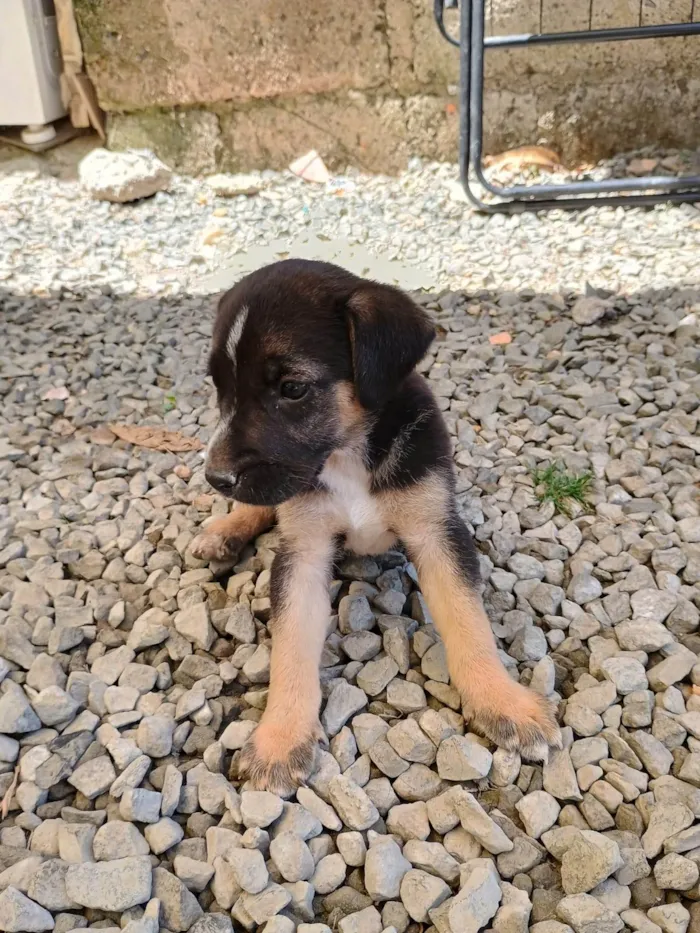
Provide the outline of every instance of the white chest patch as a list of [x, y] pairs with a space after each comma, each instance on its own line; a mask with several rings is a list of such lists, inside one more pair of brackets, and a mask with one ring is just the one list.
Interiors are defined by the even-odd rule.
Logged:
[[377, 499], [370, 494], [370, 476], [360, 456], [353, 452], [336, 451], [329, 458], [320, 476], [329, 493], [327, 505], [331, 514], [331, 521], [345, 537], [346, 548], [358, 554], [376, 554], [385, 552], [394, 544], [396, 537], [389, 529]]

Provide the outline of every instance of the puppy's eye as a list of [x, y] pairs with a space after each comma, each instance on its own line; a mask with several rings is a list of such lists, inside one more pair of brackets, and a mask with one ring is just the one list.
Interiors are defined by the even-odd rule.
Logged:
[[280, 393], [283, 398], [290, 400], [299, 400], [307, 394], [308, 386], [304, 383], [293, 381], [283, 381], [280, 387]]

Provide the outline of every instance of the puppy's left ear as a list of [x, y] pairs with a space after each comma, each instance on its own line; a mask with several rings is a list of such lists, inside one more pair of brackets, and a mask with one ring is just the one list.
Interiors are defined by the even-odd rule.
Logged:
[[435, 329], [428, 315], [403, 292], [391, 286], [369, 282], [359, 287], [351, 296], [347, 303], [355, 385], [358, 400], [365, 408], [376, 409], [388, 400], [425, 354], [435, 335]]

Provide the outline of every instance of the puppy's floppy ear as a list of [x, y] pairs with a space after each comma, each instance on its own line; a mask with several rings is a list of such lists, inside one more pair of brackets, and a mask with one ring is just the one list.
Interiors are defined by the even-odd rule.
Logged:
[[414, 303], [405, 293], [391, 286], [368, 282], [354, 291], [347, 302], [355, 387], [359, 402], [366, 408], [375, 409], [387, 401], [425, 354], [435, 335], [434, 327], [427, 314]]

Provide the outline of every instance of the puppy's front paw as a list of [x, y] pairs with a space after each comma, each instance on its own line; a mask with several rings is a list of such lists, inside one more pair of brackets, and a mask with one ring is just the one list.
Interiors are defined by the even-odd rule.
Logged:
[[524, 759], [546, 762], [550, 748], [561, 748], [562, 741], [559, 727], [556, 720], [556, 709], [552, 701], [530, 689], [509, 680], [497, 690], [489, 691], [488, 695], [468, 701], [466, 711], [470, 714], [471, 724], [498, 745], [509, 750], [518, 750]]
[[328, 745], [325, 734], [318, 720], [307, 728], [291, 723], [265, 723], [264, 718], [242, 749], [238, 763], [239, 776], [248, 778], [256, 789], [269, 791], [283, 797], [288, 796], [304, 783], [315, 768], [319, 744]]
[[190, 551], [195, 558], [208, 561], [234, 561], [242, 548], [241, 540], [213, 531], [209, 532], [205, 530], [194, 538], [190, 546]]

